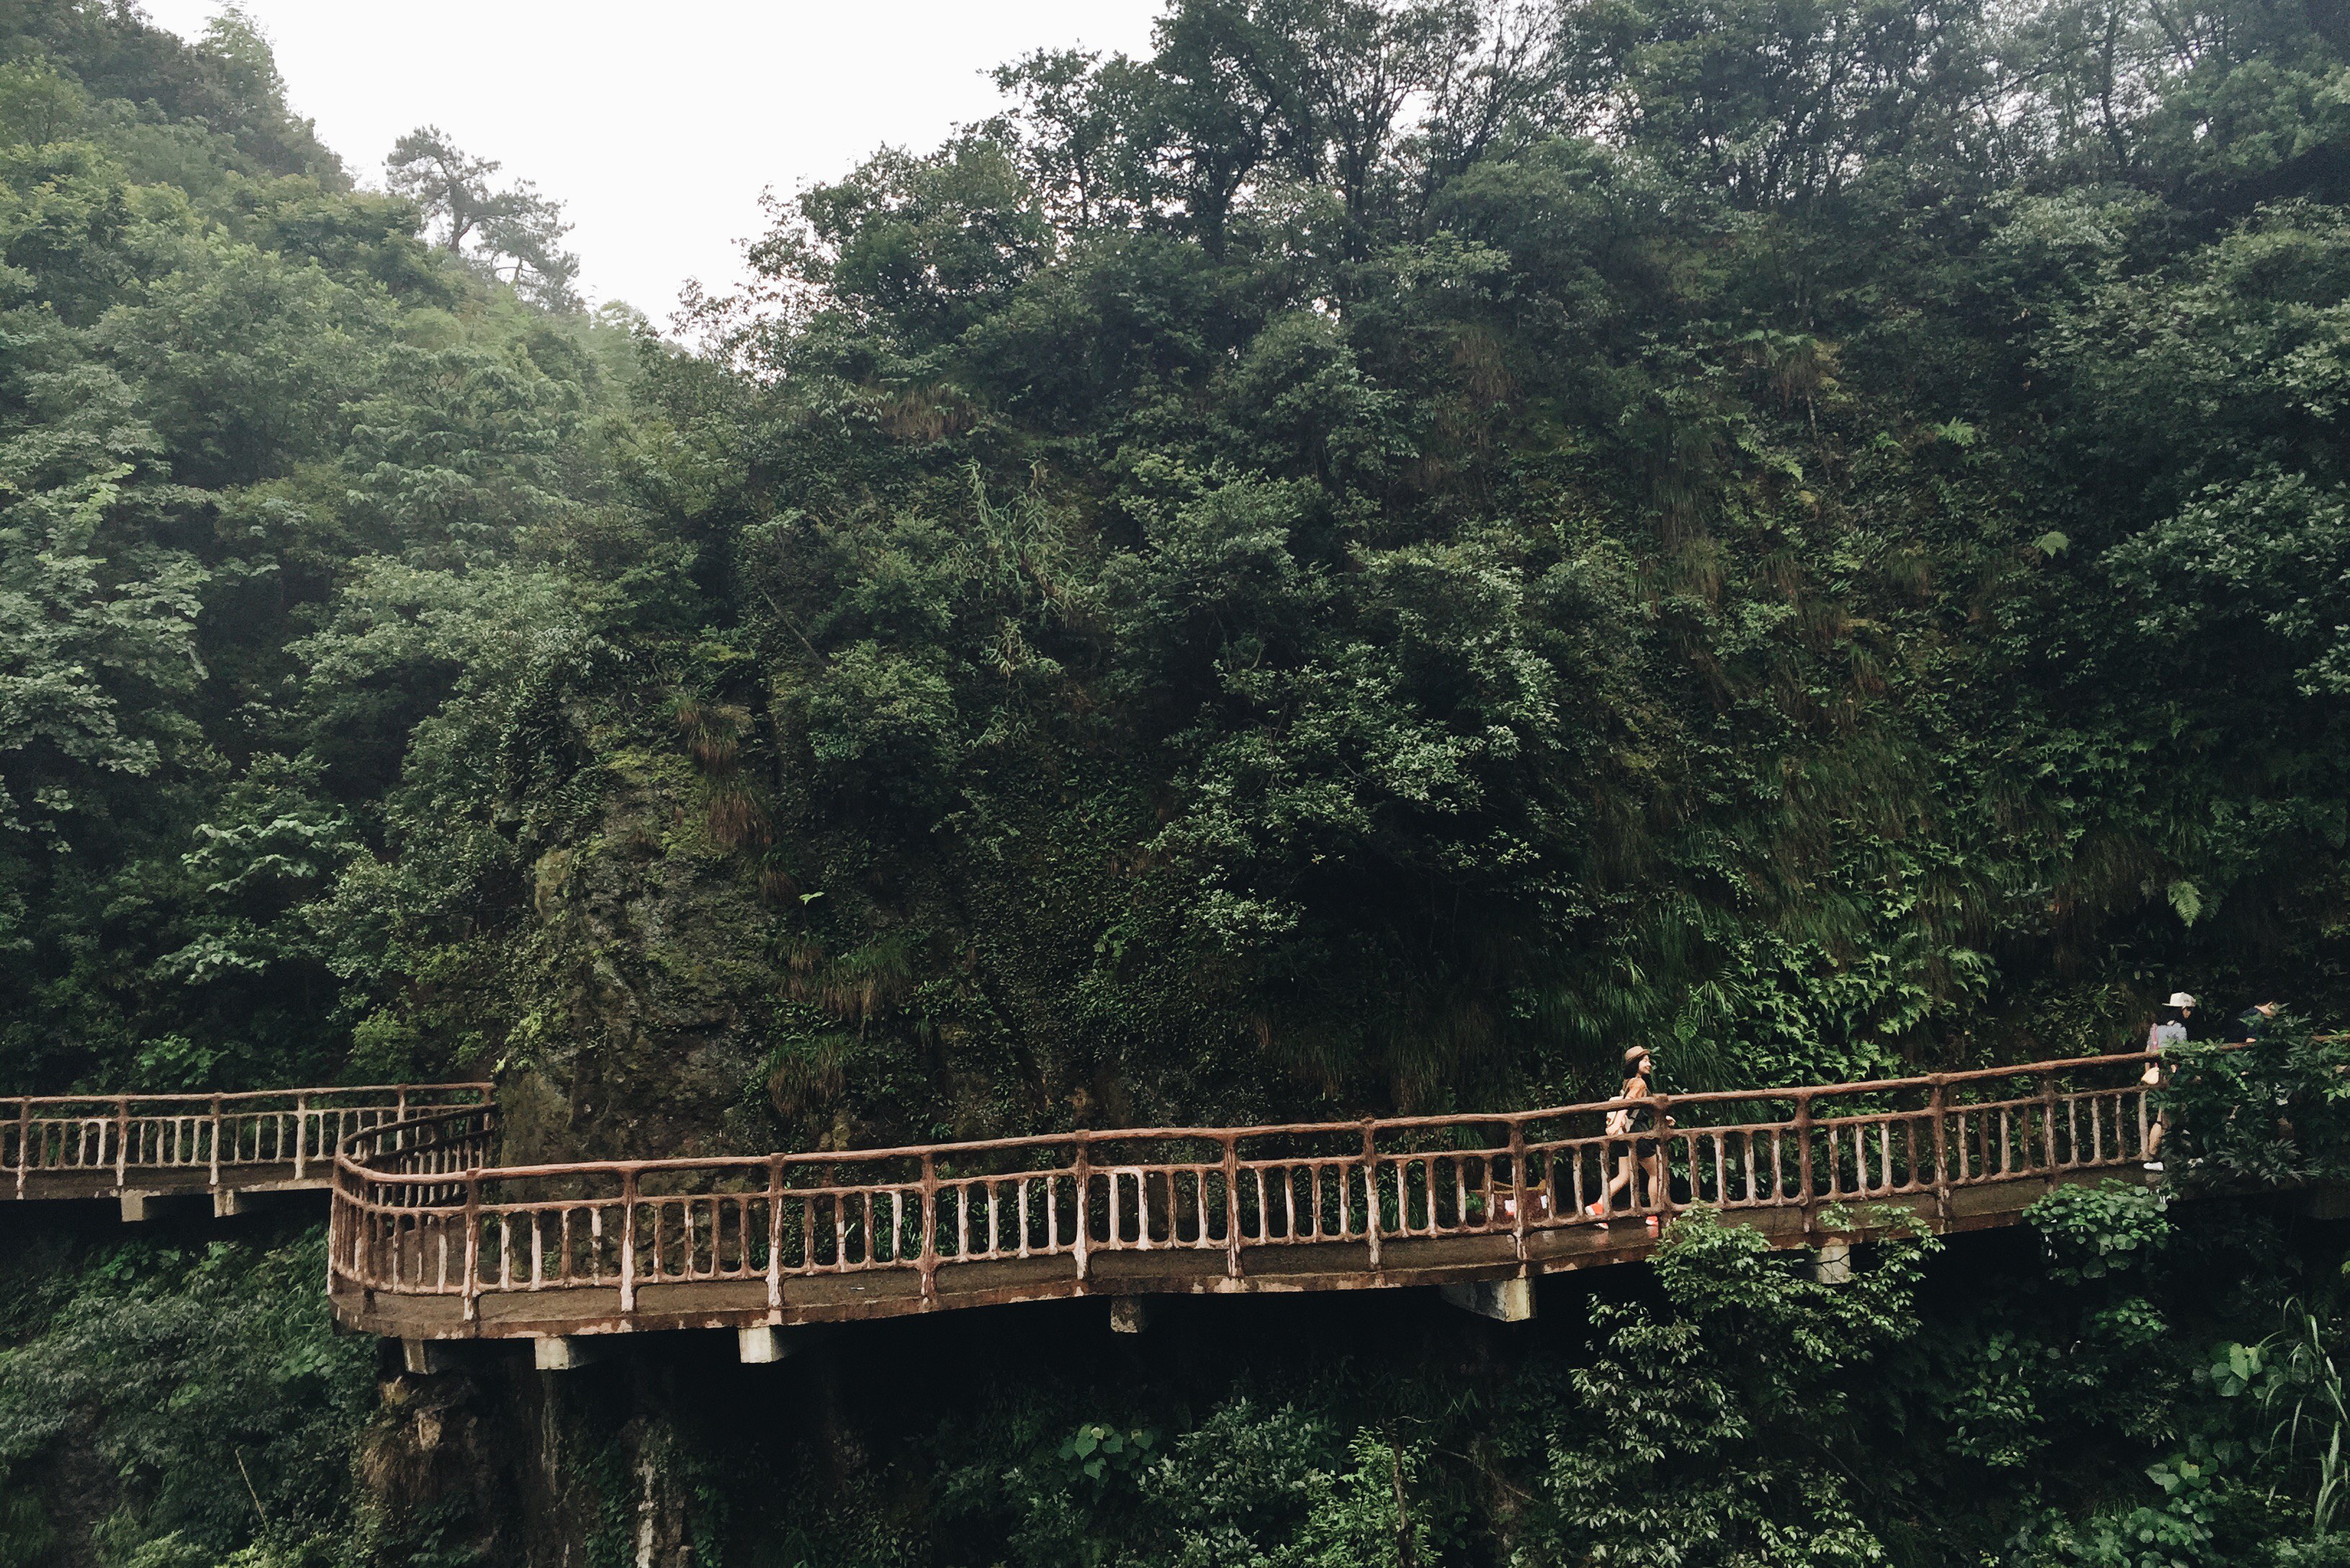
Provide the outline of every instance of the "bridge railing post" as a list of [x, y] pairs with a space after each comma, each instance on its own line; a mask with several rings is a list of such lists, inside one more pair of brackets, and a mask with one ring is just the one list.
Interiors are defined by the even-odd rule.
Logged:
[[936, 1279], [939, 1259], [937, 1241], [940, 1194], [934, 1152], [925, 1149], [921, 1160], [921, 1249], [919, 1262], [920, 1292], [926, 1308], [935, 1306], [937, 1295]]
[[[1652, 1206], [1659, 1218], [1659, 1227], [1669, 1223], [1678, 1210], [1671, 1192], [1672, 1175], [1671, 1161], [1673, 1140], [1671, 1133], [1670, 1096], [1651, 1096], [1650, 1109], [1654, 1128], [1656, 1151], [1650, 1175], [1655, 1189], [1650, 1195]], [[1690, 1157], [1692, 1199], [1696, 1197], [1697, 1171], [1693, 1133]]]
[[296, 1095], [294, 1124], [295, 1138], [295, 1179], [298, 1181], [306, 1179], [310, 1117], [307, 1093]]
[[1090, 1277], [1090, 1189], [1091, 1172], [1089, 1138], [1087, 1131], [1080, 1129], [1074, 1134], [1075, 1231], [1072, 1246], [1076, 1262], [1076, 1276], [1082, 1286]]
[[1227, 1134], [1222, 1140], [1223, 1148], [1222, 1164], [1225, 1202], [1227, 1277], [1237, 1281], [1242, 1275], [1242, 1235], [1240, 1219], [1239, 1168], [1236, 1137]]
[[638, 1172], [632, 1167], [623, 1173], [622, 1190], [623, 1210], [619, 1247], [619, 1282], [620, 1311], [624, 1316], [634, 1314], [636, 1306], [636, 1244], [638, 1194]]
[[31, 1138], [31, 1099], [28, 1096], [19, 1101], [18, 1132], [16, 1156], [16, 1184], [19, 1199], [26, 1190], [28, 1172], [33, 1163]]
[[1382, 1222], [1375, 1122], [1367, 1119], [1363, 1123], [1363, 1170], [1366, 1202], [1365, 1223], [1369, 1269], [1376, 1277], [1382, 1273], [1380, 1232]]
[[1947, 1084], [1943, 1074], [1932, 1075], [1929, 1103], [1933, 1125], [1933, 1157], [1935, 1164], [1935, 1190], [1937, 1217], [1945, 1220], [1949, 1218], [1950, 1186]]
[[330, 1178], [326, 1247], [326, 1288], [330, 1298], [334, 1295], [344, 1224], [344, 1193], [341, 1174], [338, 1169]]
[[1526, 1179], [1524, 1127], [1522, 1121], [1513, 1118], [1509, 1125], [1509, 1147], [1511, 1164], [1512, 1229], [1514, 1256], [1522, 1265], [1527, 1261], [1527, 1210], [1529, 1198]]
[[1798, 1141], [1799, 1195], [1804, 1228], [1807, 1232], [1812, 1229], [1814, 1186], [1812, 1097], [1808, 1091], [1799, 1090], [1796, 1096], [1795, 1131]]
[[464, 1253], [463, 1284], [463, 1320], [469, 1324], [477, 1322], [480, 1288], [480, 1261], [482, 1232], [482, 1217], [480, 1204], [480, 1169], [476, 1168], [465, 1171], [466, 1198], [463, 1214], [464, 1236]]
[[128, 1155], [128, 1141], [130, 1120], [128, 1098], [124, 1097], [117, 1099], [114, 1128], [116, 1151], [116, 1184], [118, 1189], [124, 1185], [127, 1171]]
[[209, 1185], [216, 1189], [220, 1184], [220, 1145], [223, 1130], [223, 1100], [221, 1096], [215, 1095], [212, 1096], [209, 1111], [209, 1140], [210, 1144], [208, 1177]]
[[2043, 1074], [2041, 1088], [2043, 1133], [2043, 1169], [2053, 1171], [2061, 1168], [2057, 1148], [2054, 1114], [2057, 1099], [2057, 1089], [2054, 1071], [2051, 1069]]
[[780, 1154], [769, 1156], [767, 1189], [769, 1231], [768, 1237], [767, 1281], [768, 1305], [771, 1312], [780, 1311], [783, 1238], [783, 1158]]

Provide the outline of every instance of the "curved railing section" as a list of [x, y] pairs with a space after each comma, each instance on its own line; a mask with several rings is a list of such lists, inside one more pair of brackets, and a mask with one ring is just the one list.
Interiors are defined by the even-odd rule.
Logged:
[[1243, 1290], [1281, 1249], [1350, 1245], [1366, 1283], [1476, 1239], [1481, 1260], [1538, 1266], [1561, 1236], [1607, 1224], [1635, 1248], [1646, 1239], [1645, 1218], [1704, 1205], [1733, 1219], [1891, 1200], [1962, 1223], [1970, 1190], [2134, 1164], [2145, 1157], [2151, 1120], [2137, 1054], [1884, 1081], [1608, 1101], [1523, 1112], [1243, 1127], [1093, 1131], [878, 1150], [495, 1168], [494, 1110], [452, 1113], [348, 1140], [338, 1154], [330, 1267], [337, 1290], [452, 1300], [464, 1324], [479, 1322], [485, 1302], [578, 1290], [614, 1293], [619, 1317], [599, 1308], [598, 1323], [623, 1327], [664, 1286], [727, 1283], [780, 1311], [792, 1282], [879, 1272], [919, 1282], [871, 1312], [921, 1311], [993, 1265], [1051, 1266], [1052, 1293], [1084, 1293], [1117, 1256], [1170, 1252]]
[[71, 1190], [114, 1191], [162, 1177], [215, 1189], [246, 1176], [265, 1175], [299, 1184], [328, 1182], [337, 1146], [350, 1135], [463, 1105], [486, 1104], [494, 1093], [488, 1083], [376, 1085], [213, 1094], [0, 1097], [0, 1193], [20, 1199]]

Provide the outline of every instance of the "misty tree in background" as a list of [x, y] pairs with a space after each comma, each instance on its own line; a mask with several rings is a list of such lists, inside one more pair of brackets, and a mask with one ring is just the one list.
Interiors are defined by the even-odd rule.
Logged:
[[573, 286], [580, 264], [560, 244], [572, 226], [563, 220], [561, 203], [541, 195], [532, 182], [519, 181], [502, 190], [492, 187], [491, 179], [503, 167], [499, 161], [466, 155], [440, 127], [424, 125], [400, 139], [386, 162], [390, 189], [420, 203], [435, 243], [511, 285], [525, 298], [551, 310], [570, 310], [580, 305]]

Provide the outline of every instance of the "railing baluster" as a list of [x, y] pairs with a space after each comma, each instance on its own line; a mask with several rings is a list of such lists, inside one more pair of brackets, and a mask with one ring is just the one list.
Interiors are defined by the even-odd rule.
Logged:
[[926, 1304], [935, 1304], [937, 1293], [936, 1281], [939, 1257], [936, 1245], [937, 1212], [940, 1193], [933, 1153], [924, 1152], [921, 1162], [921, 1251], [920, 1262], [921, 1293]]
[[1811, 1228], [1814, 1185], [1814, 1158], [1812, 1142], [1812, 1097], [1808, 1092], [1798, 1092], [1795, 1129], [1798, 1145], [1800, 1199], [1804, 1212], [1804, 1229], [1807, 1233]]
[[479, 1171], [468, 1171], [465, 1180], [466, 1199], [464, 1209], [464, 1267], [463, 1318], [468, 1324], [477, 1321], [480, 1287], [479, 1251], [481, 1216], [479, 1199]]
[[1076, 1148], [1074, 1183], [1076, 1190], [1075, 1227], [1073, 1237], [1076, 1277], [1082, 1284], [1090, 1279], [1090, 1146], [1087, 1135], [1082, 1128], [1075, 1134]]
[[[546, 1168], [524, 1179], [618, 1174], [620, 1225], [607, 1238], [610, 1198], [490, 1183], [494, 1108], [442, 1111], [423, 1093], [399, 1096], [421, 1120], [381, 1120], [382, 1103], [322, 1106], [313, 1096], [66, 1102], [46, 1121], [30, 1098], [0, 1117], [19, 1180], [49, 1165], [112, 1169], [118, 1183], [144, 1166], [202, 1167], [233, 1181], [233, 1165], [286, 1163], [305, 1172], [344, 1125], [354, 1138], [332, 1181], [328, 1275], [341, 1313], [360, 1290], [462, 1295], [462, 1322], [478, 1324], [484, 1294], [619, 1282], [623, 1320], [642, 1309], [642, 1286], [764, 1280], [768, 1313], [783, 1313], [785, 1272], [892, 1270], [916, 1273], [926, 1306], [967, 1273], [942, 1264], [1074, 1253], [1079, 1293], [1092, 1286], [1094, 1251], [1222, 1250], [1226, 1279], [1243, 1279], [1248, 1246], [1359, 1241], [1372, 1279], [1382, 1279], [1394, 1239], [1439, 1241], [1502, 1232], [1504, 1203], [1513, 1254], [1530, 1266], [1533, 1231], [1582, 1220], [1594, 1161], [1602, 1183], [1628, 1158], [1637, 1184], [1622, 1212], [1669, 1217], [1686, 1204], [1799, 1210], [1808, 1229], [1825, 1204], [1928, 1191], [1947, 1219], [1953, 1186], [2034, 1179], [2112, 1162], [2127, 1155], [2126, 1106], [2149, 1118], [2142, 1088], [2101, 1086], [2073, 1064], [1892, 1080], [1888, 1090], [1846, 1085], [1692, 1097], [1708, 1110], [1762, 1104], [1762, 1121], [1715, 1120], [1681, 1107], [1692, 1127], [1672, 1127], [1671, 1099], [1650, 1096], [1651, 1127], [1630, 1137], [1570, 1136], [1596, 1108], [1263, 1129], [1295, 1137], [1244, 1163], [1235, 1130], [1108, 1134], [1131, 1162], [1096, 1167], [1093, 1135], [1074, 1134], [1068, 1168], [1036, 1171], [1045, 1144], [1029, 1140], [842, 1154], [828, 1167], [778, 1153], [743, 1161], [663, 1161], [649, 1195], [641, 1162]], [[1554, 1141], [1529, 1145], [1528, 1120], [1561, 1118]], [[787, 1189], [787, 1169], [819, 1173], [811, 1191]], [[1349, 1130], [1359, 1148], [1340, 1153], [1317, 1141]], [[583, 1262], [573, 1212], [581, 1210], [589, 1250]], [[786, 1234], [788, 1203], [797, 1203], [797, 1239]]]
[[1523, 1121], [1513, 1117], [1509, 1124], [1511, 1215], [1513, 1254], [1522, 1267], [1527, 1261], [1527, 1213], [1532, 1202], [1527, 1180], [1526, 1150]]
[[638, 1180], [636, 1169], [632, 1167], [624, 1171], [622, 1186], [622, 1210], [619, 1263], [619, 1271], [620, 1310], [623, 1315], [632, 1314], [636, 1308], [636, 1250]]
[[766, 1200], [768, 1221], [766, 1283], [770, 1313], [779, 1312], [782, 1304], [783, 1241], [783, 1162], [781, 1155], [771, 1155], [767, 1162]]
[[1236, 1137], [1228, 1134], [1222, 1140], [1222, 1168], [1224, 1201], [1224, 1219], [1227, 1278], [1237, 1280], [1242, 1276], [1242, 1229], [1240, 1219], [1239, 1168]]

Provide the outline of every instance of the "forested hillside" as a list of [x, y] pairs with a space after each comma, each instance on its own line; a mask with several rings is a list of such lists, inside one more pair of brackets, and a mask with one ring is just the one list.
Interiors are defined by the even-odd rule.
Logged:
[[288, 112], [264, 47], [234, 18], [192, 51], [102, 10], [20, 5], [7, 77], [6, 1068], [28, 1087], [146, 1088], [494, 1072], [541, 1093], [553, 1143], [649, 1149], [698, 1136], [843, 1141], [1120, 1119], [1521, 1101], [1599, 1084], [1618, 1041], [1652, 1041], [1682, 1087], [2080, 1050], [2125, 1039], [2159, 992], [2277, 990], [2312, 1013], [2340, 999], [2349, 545], [2343, 508], [2344, 78], [2331, 8], [1926, 5], [1372, 9], [1179, 5], [1149, 62], [1045, 54], [1002, 71], [1014, 109], [931, 154], [893, 151], [777, 209], [751, 292], [698, 302], [698, 355], [501, 286], [532, 268], [446, 248], [447, 215], [362, 191]]
[[[0, 0], [0, 1090], [106, 1091], [495, 1076], [515, 1157], [839, 1147], [1085, 1126], [1534, 1105], [1607, 1088], [1626, 1043], [1652, 1044], [1672, 1090], [1854, 1077], [2125, 1046], [2172, 988], [2338, 1020], [2350, 995], [2350, 14], [2330, 0], [1170, 0], [1148, 59], [1048, 52], [1003, 65], [1003, 115], [776, 202], [740, 290], [712, 284], [669, 327], [581, 302], [557, 202], [425, 126], [390, 151], [323, 148], [239, 13], [183, 43], [120, 0]], [[964, 1383], [898, 1338], [886, 1412], [820, 1379], [751, 1448], [680, 1363], [571, 1407], [535, 1385], [369, 1382], [367, 1349], [327, 1334], [308, 1231], [200, 1249], [52, 1237], [0, 1324], [0, 1565], [634, 1560], [637, 1500], [697, 1563], [2326, 1563], [2332, 1489], [2275, 1423], [2327, 1387], [2340, 1238], [2259, 1218], [2176, 1243], [2161, 1210], [2108, 1194], [1974, 1273], [1901, 1250], [1840, 1297], [1708, 1232], [1536, 1348], [1419, 1332], [1395, 1357], [1369, 1319], [1295, 1357], [1204, 1336], [1154, 1369], [954, 1341], [999, 1368]], [[2245, 1348], [2284, 1322], [2313, 1348], [2267, 1363]]]
[[[12, 1087], [187, 1087], [328, 1077], [368, 1060], [369, 1007], [421, 976], [430, 954], [390, 961], [382, 921], [397, 896], [368, 879], [421, 848], [436, 852], [497, 793], [490, 775], [440, 776], [425, 798], [402, 786], [506, 718], [520, 671], [561, 644], [565, 614], [599, 591], [566, 563], [599, 553], [616, 484], [612, 426], [639, 356], [627, 321], [535, 309], [488, 275], [505, 258], [432, 247], [421, 238], [426, 206], [355, 189], [342, 164], [290, 115], [265, 46], [233, 12], [193, 50], [108, 6], [13, 5], [0, 95], [5, 249], [0, 539], [0, 1069]], [[420, 846], [410, 828], [434, 787], [465, 793], [461, 816]]]

